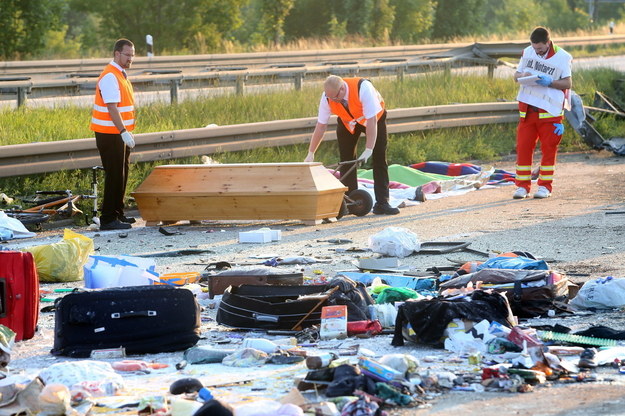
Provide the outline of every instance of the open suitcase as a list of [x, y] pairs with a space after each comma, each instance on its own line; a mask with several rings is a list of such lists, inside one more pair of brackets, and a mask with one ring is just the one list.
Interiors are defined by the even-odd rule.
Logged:
[[[231, 327], [245, 329], [285, 330], [290, 330], [316, 306], [321, 301], [325, 286], [290, 286], [240, 285], [229, 287], [224, 293], [220, 302], [216, 318], [217, 323]], [[321, 308], [327, 305], [327, 298], [308, 316], [302, 326], [306, 327], [321, 323]]]
[[[368, 320], [367, 306], [373, 303], [363, 284], [354, 282], [349, 279], [337, 278], [325, 285], [281, 285], [277, 286], [249, 285], [230, 286], [224, 293], [220, 302], [216, 318], [217, 323], [230, 327], [246, 329], [281, 330], [291, 330], [299, 323], [302, 328], [320, 324], [322, 307], [333, 305], [348, 305], [348, 321]], [[334, 294], [329, 292], [336, 287]], [[305, 317], [304, 321], [300, 322]]]
[[9, 251], [0, 251], [0, 323], [16, 333], [15, 341], [30, 339], [34, 336], [39, 316], [39, 280], [32, 254], [27, 252]]
[[196, 344], [200, 335], [200, 308], [192, 292], [187, 289], [155, 285], [126, 287], [70, 293], [59, 299], [56, 305], [54, 343], [51, 354], [75, 357], [88, 357], [92, 350], [110, 348], [124, 347], [127, 354], [136, 354], [169, 352], [183, 350]]
[[219, 295], [224, 293], [227, 287], [247, 284], [248, 285], [303, 285], [303, 273], [260, 274], [237, 274], [229, 270], [228, 273], [222, 273], [208, 276], [209, 296], [212, 299], [215, 295]]

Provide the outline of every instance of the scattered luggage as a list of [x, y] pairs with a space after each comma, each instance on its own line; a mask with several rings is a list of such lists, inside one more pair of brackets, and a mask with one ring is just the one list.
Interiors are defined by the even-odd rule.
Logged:
[[233, 270], [227, 270], [220, 273], [208, 276], [209, 297], [212, 299], [215, 295], [219, 295], [224, 293], [227, 287], [232, 286], [236, 286], [245, 284], [250, 285], [266, 285], [270, 286], [279, 285], [303, 285], [303, 273], [280, 273], [264, 274], [258, 273]]
[[54, 341], [52, 354], [73, 357], [89, 357], [91, 350], [124, 347], [127, 354], [157, 353], [184, 350], [196, 344], [200, 336], [200, 308], [192, 292], [187, 289], [157, 285], [143, 286], [123, 287], [83, 292], [75, 292], [67, 294], [56, 302]]
[[36, 330], [39, 313], [39, 280], [33, 256], [30, 252], [8, 251], [0, 251], [0, 324], [4, 325], [16, 333], [15, 341], [26, 340], [32, 338]]
[[368, 308], [373, 302], [362, 283], [357, 283], [349, 279], [339, 277], [334, 279], [325, 285], [288, 285], [274, 286], [248, 285], [230, 286], [224, 293], [220, 302], [216, 318], [217, 323], [231, 327], [244, 329], [291, 330], [299, 326], [303, 328], [321, 324], [321, 307], [335, 305], [348, 305], [348, 321], [368, 320]]

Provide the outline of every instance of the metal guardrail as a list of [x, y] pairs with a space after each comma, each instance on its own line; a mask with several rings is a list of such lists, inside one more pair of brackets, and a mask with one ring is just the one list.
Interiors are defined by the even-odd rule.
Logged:
[[[304, 81], [321, 80], [330, 74], [372, 77], [387, 75], [395, 75], [401, 79], [405, 74], [431, 71], [438, 69], [448, 69], [454, 66], [466, 66], [487, 65], [491, 76], [495, 67], [502, 62], [492, 59], [476, 58], [463, 54], [455, 57], [441, 57], [436, 59], [405, 62], [397, 62], [304, 67], [300, 68], [285, 68], [220, 71], [198, 73], [130, 76], [135, 92], [145, 92], [165, 89], [169, 88], [171, 102], [176, 102], [183, 83], [191, 88], [220, 87], [229, 87], [234, 86], [237, 94], [243, 94], [247, 85], [274, 84], [292, 82], [296, 90], [301, 90]], [[18, 107], [24, 104], [29, 93], [39, 97], [92, 95], [95, 89], [96, 79], [75, 78], [77, 79], [56, 79], [36, 82], [28, 81], [16, 81], [0, 82], [0, 92], [16, 94]]]
[[[235, 86], [237, 94], [243, 94], [247, 84], [294, 82], [295, 89], [301, 89], [304, 80], [314, 80], [332, 73], [342, 75], [355, 75], [372, 77], [396, 73], [401, 79], [406, 73], [416, 73], [455, 66], [486, 65], [491, 77], [496, 66], [506, 63], [497, 59], [503, 57], [518, 57], [525, 46], [529, 45], [527, 41], [487, 43], [422, 45], [356, 49], [261, 53], [137, 58], [136, 65], [147, 65], [144, 74], [129, 76], [137, 92], [169, 89], [172, 102], [176, 102], [183, 83], [194, 88]], [[0, 94], [16, 96], [17, 108], [24, 104], [29, 94], [43, 97], [93, 94], [98, 73], [109, 60], [96, 59], [92, 60], [73, 60], [55, 61], [58, 68], [94, 69], [97, 62], [97, 71], [90, 77], [80, 77], [34, 81], [20, 77], [0, 79]], [[625, 43], [625, 35], [613, 35], [576, 38], [563, 38], [558, 40], [558, 44], [568, 46], [616, 43]], [[206, 66], [207, 59], [222, 63], [271, 64], [269, 68], [226, 67]], [[31, 62], [34, 68], [45, 66], [47, 61], [4, 62], [4, 68], [18, 68], [26, 62]], [[182, 69], [197, 68], [200, 61], [205, 70], [182, 74]], [[150, 67], [152, 60], [164, 66], [169, 64], [169, 70], [154, 66]], [[353, 62], [345, 59], [370, 60], [374, 62]], [[334, 57], [334, 62], [319, 63]], [[0, 74], [3, 67], [0, 62]]]
[[[133, 62], [133, 70], [168, 69], [213, 68], [229, 66], [249, 66], [289, 64], [297, 63], [318, 64], [325, 62], [343, 62], [357, 60], [375, 60], [396, 57], [404, 58], [437, 53], [473, 45], [473, 43], [444, 43], [440, 44], [409, 45], [365, 48], [352, 48], [302, 51], [264, 52], [249, 53], [189, 55], [145, 57], [136, 57]], [[22, 75], [72, 73], [76, 74], [93, 71], [99, 72], [109, 62], [111, 58], [96, 58], [91, 59], [40, 60], [0, 62], [0, 75]], [[563, 47], [568, 47], [618, 43], [625, 43], [625, 35], [604, 35], [602, 36], [567, 37], [556, 38], [556, 43]], [[494, 52], [498, 49], [508, 52], [508, 45], [516, 45], [522, 49], [529, 44], [527, 39], [499, 42], [479, 43], [480, 48], [489, 48], [492, 57], [511, 56], [506, 54], [498, 56]]]
[[[308, 142], [316, 123], [316, 117], [255, 123], [140, 134], [135, 135], [136, 146], [131, 155], [131, 161], [138, 162], [174, 159], [221, 152], [246, 150], [256, 148], [288, 145]], [[87, 168], [100, 164], [100, 159], [94, 139], [79, 139], [62, 141], [0, 146], [0, 177], [9, 177], [74, 169]], [[514, 122], [518, 120], [517, 102], [462, 104], [388, 110], [388, 132], [393, 134], [432, 129], [476, 125]], [[326, 134], [323, 140], [337, 140], [331, 127]], [[336, 117], [330, 120], [330, 127], [336, 124]]]

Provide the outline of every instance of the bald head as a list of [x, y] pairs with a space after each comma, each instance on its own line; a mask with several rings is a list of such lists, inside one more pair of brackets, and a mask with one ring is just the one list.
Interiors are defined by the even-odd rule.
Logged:
[[344, 82], [342, 78], [338, 76], [334, 75], [329, 75], [324, 82], [324, 91], [327, 97], [333, 100], [338, 101], [344, 98], [345, 94], [345, 90], [343, 87]]

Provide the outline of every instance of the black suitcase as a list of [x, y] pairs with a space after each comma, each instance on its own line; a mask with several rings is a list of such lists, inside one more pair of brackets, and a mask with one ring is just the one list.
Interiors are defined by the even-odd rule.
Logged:
[[327, 299], [323, 301], [324, 286], [305, 285], [289, 286], [240, 285], [230, 287], [226, 289], [219, 304], [216, 320], [219, 324], [231, 327], [245, 329], [286, 330], [290, 330], [313, 309], [315, 309], [306, 319], [302, 326], [306, 327], [321, 323], [321, 308], [327, 305]]
[[346, 305], [348, 309], [348, 321], [368, 320], [367, 306], [374, 302], [368, 294], [364, 285], [345, 278], [336, 278], [324, 285], [280, 285], [276, 286], [250, 285], [229, 286], [225, 291], [220, 302], [216, 318], [217, 323], [230, 327], [246, 329], [281, 330], [291, 330], [298, 324], [303, 328], [320, 324], [322, 307], [334, 305]]
[[184, 350], [196, 344], [200, 336], [200, 308], [192, 292], [187, 289], [156, 285], [113, 288], [109, 289], [70, 293], [59, 299], [56, 305], [54, 343], [51, 354], [73, 357], [89, 357], [92, 350], [110, 348], [124, 347], [127, 354], [157, 353]]

